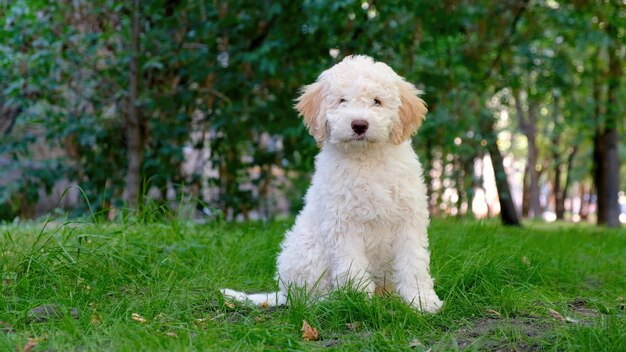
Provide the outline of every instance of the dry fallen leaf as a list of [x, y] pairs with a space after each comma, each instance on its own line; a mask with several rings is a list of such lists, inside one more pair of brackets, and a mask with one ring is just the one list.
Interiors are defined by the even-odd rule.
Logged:
[[101, 320], [98, 314], [94, 313], [91, 318], [90, 323], [96, 325], [101, 323]]
[[28, 352], [32, 351], [32, 349], [38, 345], [38, 342], [34, 339], [29, 339], [23, 348], [23, 352]]
[[225, 301], [224, 303], [228, 308], [233, 309], [237, 306], [233, 303], [228, 301]]
[[549, 314], [556, 319], [562, 321], [564, 321], [572, 323], [578, 323], [578, 320], [574, 319], [570, 317], [566, 317], [562, 315], [556, 311], [552, 309], [549, 309]]
[[131, 319], [141, 323], [146, 323], [147, 321], [147, 319], [136, 313], [132, 313], [131, 318]]
[[501, 316], [501, 314], [495, 310], [491, 309], [487, 309], [486, 311], [489, 315], [490, 314], [498, 316]]
[[356, 331], [357, 330], [362, 326], [362, 323], [359, 321], [355, 321], [357, 322], [350, 323], [346, 323], [345, 325], [348, 330]]
[[420, 340], [416, 338], [409, 343], [409, 347], [413, 348], [418, 347], [423, 347], [423, 346]]
[[166, 335], [170, 337], [178, 337], [176, 333], [172, 331], [169, 331], [165, 332], [165, 336]]
[[549, 309], [549, 314], [556, 319], [561, 321], [565, 321], [566, 320], [565, 317], [556, 311], [552, 309]]
[[[38, 338], [29, 338], [27, 342], [24, 346], [22, 350], [24, 352], [30, 352], [37, 346], [39, 342], [46, 340], [46, 337], [40, 337]], [[16, 347], [16, 351], [19, 351], [18, 347], [17, 349]]]
[[566, 316], [565, 319], [566, 322], [573, 323], [579, 323], [579, 321], [568, 316]]
[[[226, 314], [222, 313], [218, 314], [213, 317], [209, 319], [212, 321], [216, 321], [226, 316]], [[199, 319], [196, 321], [201, 322], [208, 320], [205, 318], [201, 321]]]
[[315, 341], [319, 340], [319, 335], [317, 329], [316, 329], [312, 327], [304, 320], [303, 319], [302, 329], [301, 327], [302, 334], [302, 338], [306, 341]]

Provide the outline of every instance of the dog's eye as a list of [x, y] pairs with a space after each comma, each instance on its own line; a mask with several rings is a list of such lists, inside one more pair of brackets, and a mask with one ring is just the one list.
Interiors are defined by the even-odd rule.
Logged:
[[381, 106], [382, 104], [382, 102], [377, 98], [375, 98], [374, 101], [374, 105], [377, 106]]
[[339, 101], [340, 105], [342, 103], [345, 103], [347, 100], [345, 98], [341, 98]]

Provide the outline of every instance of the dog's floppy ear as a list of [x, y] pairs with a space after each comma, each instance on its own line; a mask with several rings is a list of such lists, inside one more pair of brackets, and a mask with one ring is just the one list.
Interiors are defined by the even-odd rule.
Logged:
[[304, 86], [301, 90], [301, 95], [297, 98], [295, 108], [303, 118], [304, 124], [308, 129], [310, 134], [315, 138], [316, 142], [321, 144], [324, 140], [327, 133], [324, 103], [326, 92], [325, 84], [319, 80], [311, 85]]
[[417, 96], [422, 93], [412, 84], [404, 80], [400, 80], [397, 84], [400, 96], [401, 104], [399, 111], [399, 122], [392, 128], [391, 135], [392, 144], [400, 144], [416, 132], [423, 121], [427, 112], [428, 111], [424, 101]]

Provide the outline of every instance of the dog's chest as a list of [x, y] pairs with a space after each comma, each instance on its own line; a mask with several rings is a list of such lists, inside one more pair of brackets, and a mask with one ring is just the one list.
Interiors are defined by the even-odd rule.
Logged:
[[313, 178], [313, 184], [307, 195], [307, 205], [313, 209], [320, 224], [327, 230], [357, 232], [365, 234], [378, 234], [382, 231], [390, 231], [415, 217], [416, 213], [427, 212], [425, 189], [421, 180], [421, 167], [409, 143], [396, 147], [389, 146], [378, 151], [365, 150], [360, 154], [348, 154], [332, 148], [323, 149], [316, 159], [316, 171]]
[[381, 168], [338, 168], [333, 174], [329, 176], [323, 188], [321, 197], [324, 201], [324, 208], [344, 220], [364, 224], [383, 221], [388, 222], [399, 216], [399, 204], [400, 192], [398, 179]]

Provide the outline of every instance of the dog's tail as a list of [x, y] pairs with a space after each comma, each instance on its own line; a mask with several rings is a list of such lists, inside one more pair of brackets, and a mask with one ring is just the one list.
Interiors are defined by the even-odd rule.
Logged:
[[220, 291], [225, 298], [228, 299], [241, 302], [249, 302], [259, 306], [267, 307], [280, 306], [287, 304], [287, 295], [283, 292], [280, 291], [268, 293], [248, 294], [241, 292], [229, 289], [221, 289]]

